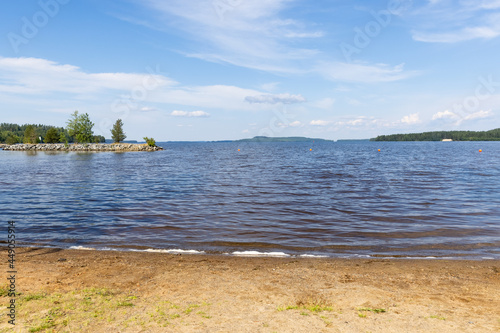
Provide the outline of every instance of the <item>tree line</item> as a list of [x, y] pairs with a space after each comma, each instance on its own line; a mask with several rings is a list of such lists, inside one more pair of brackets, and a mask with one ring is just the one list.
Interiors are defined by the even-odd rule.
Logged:
[[[18, 143], [27, 143], [31, 144], [44, 143], [103, 143], [107, 140], [101, 135], [94, 135], [93, 129], [94, 125], [87, 113], [81, 114], [76, 110], [67, 122], [66, 128], [43, 125], [28, 124], [22, 125], [3, 123], [0, 124], [0, 143], [5, 143], [10, 145]], [[114, 143], [120, 143], [126, 139], [126, 135], [123, 129], [123, 121], [119, 118], [113, 126], [111, 130], [111, 137]], [[156, 146], [156, 141], [152, 138], [144, 137], [144, 139], [149, 146]]]
[[378, 136], [375, 138], [369, 140], [373, 141], [441, 141], [444, 139], [450, 139], [454, 141], [500, 141], [500, 128], [499, 128], [487, 131], [439, 131], [419, 133], [402, 134], [384, 135]]
[[[39, 124], [28, 124], [22, 125], [7, 123], [0, 123], [0, 143], [12, 144], [21, 143], [29, 143], [31, 144], [42, 143], [105, 143], [105, 137], [101, 135], [94, 135], [93, 129], [94, 125], [87, 113], [81, 114], [76, 110], [67, 122], [66, 128]], [[111, 131], [112, 138], [114, 142], [121, 142], [125, 140], [126, 136], [123, 130], [123, 122], [119, 118], [114, 125]]]

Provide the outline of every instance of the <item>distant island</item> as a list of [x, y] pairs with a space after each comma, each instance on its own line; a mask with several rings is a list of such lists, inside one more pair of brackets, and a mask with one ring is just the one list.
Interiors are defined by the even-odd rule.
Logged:
[[236, 140], [233, 142], [314, 142], [334, 142], [333, 140], [329, 140], [316, 138], [298, 137], [274, 137], [258, 136], [254, 136], [256, 137], [245, 139]]
[[499, 128], [487, 131], [439, 131], [419, 133], [402, 134], [384, 135], [378, 136], [375, 138], [369, 140], [371, 141], [500, 141], [500, 128]]

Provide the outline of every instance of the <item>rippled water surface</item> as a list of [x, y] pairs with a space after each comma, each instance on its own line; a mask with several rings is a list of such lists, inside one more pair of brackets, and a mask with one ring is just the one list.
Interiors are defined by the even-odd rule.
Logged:
[[17, 222], [17, 239], [23, 245], [62, 247], [80, 246], [101, 249], [178, 249], [204, 251], [208, 253], [232, 253], [236, 251], [281, 252], [291, 255], [413, 257], [500, 258], [500, 142], [447, 142], [391, 143], [361, 142], [348, 143], [163, 143], [164, 151], [151, 153], [33, 153], [0, 151], [0, 216], [3, 224], [12, 219]]

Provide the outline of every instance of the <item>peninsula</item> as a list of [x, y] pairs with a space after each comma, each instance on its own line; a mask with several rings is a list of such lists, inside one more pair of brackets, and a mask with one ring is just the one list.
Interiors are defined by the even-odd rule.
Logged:
[[139, 151], [156, 151], [163, 150], [163, 148], [155, 145], [141, 144], [116, 143], [112, 144], [95, 143], [93, 144], [88, 143], [82, 144], [65, 144], [57, 143], [55, 144], [26, 144], [0, 145], [0, 148], [7, 151], [58, 151], [65, 152], [63, 151], [80, 152], [116, 152]]

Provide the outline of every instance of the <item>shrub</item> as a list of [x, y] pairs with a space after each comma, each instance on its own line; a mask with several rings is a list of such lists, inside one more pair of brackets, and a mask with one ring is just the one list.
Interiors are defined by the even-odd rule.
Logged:
[[148, 146], [155, 147], [156, 145], [156, 143], [154, 139], [152, 138], [144, 137], [143, 139], [145, 140], [148, 145]]

